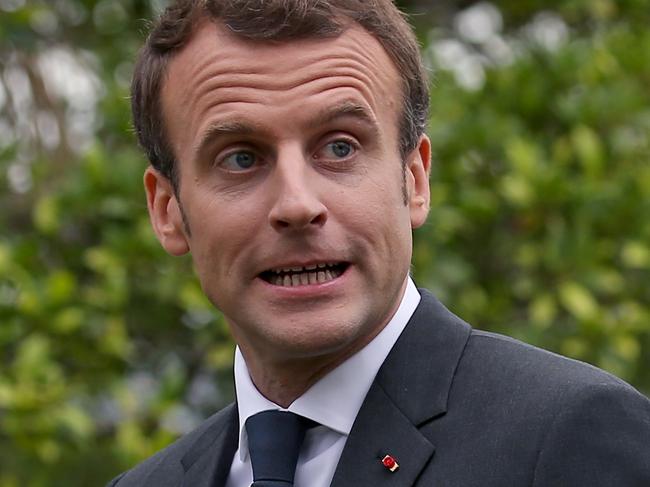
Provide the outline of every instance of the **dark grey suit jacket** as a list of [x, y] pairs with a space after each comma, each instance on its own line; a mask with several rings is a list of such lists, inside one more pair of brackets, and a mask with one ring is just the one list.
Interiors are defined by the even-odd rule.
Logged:
[[[650, 487], [650, 401], [626, 383], [596, 368], [524, 344], [510, 338], [474, 330], [442, 306], [432, 295], [423, 290], [421, 303], [380, 370], [362, 406], [343, 451], [331, 487]], [[233, 404], [208, 419], [203, 425], [108, 485], [123, 487], [223, 487], [237, 445], [238, 429], [237, 407]], [[399, 462], [399, 470], [390, 473], [379, 461], [388, 453]]]

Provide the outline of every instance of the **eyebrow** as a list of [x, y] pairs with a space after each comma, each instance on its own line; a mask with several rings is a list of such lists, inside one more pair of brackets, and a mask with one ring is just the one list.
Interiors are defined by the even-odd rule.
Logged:
[[351, 101], [345, 101], [337, 105], [323, 109], [319, 113], [309, 124], [315, 126], [328, 124], [339, 118], [354, 117], [368, 124], [374, 133], [373, 135], [379, 135], [378, 123], [374, 115], [365, 105]]
[[[315, 128], [331, 123], [340, 118], [352, 117], [364, 122], [371, 131], [374, 137], [379, 137], [380, 132], [378, 123], [373, 113], [364, 105], [351, 101], [344, 101], [342, 103], [322, 109], [314, 118], [308, 121], [308, 127]], [[204, 151], [207, 146], [215, 140], [221, 137], [237, 135], [246, 136], [262, 133], [263, 129], [251, 123], [242, 121], [225, 121], [211, 124], [206, 129], [201, 135], [198, 141], [193, 147], [193, 154], [199, 154]]]
[[213, 141], [220, 137], [235, 135], [251, 135], [258, 131], [254, 126], [248, 123], [236, 121], [228, 121], [226, 122], [219, 122], [209, 125], [205, 131], [201, 135], [199, 139], [193, 148], [193, 154], [199, 154]]

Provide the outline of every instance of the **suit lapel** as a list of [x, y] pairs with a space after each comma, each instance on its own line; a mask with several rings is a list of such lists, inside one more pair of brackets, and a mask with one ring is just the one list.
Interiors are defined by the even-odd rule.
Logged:
[[[347, 441], [331, 484], [332, 487], [371, 487], [410, 486], [434, 452], [434, 447], [403, 414], [381, 388], [373, 386], [368, 394]], [[399, 467], [395, 472], [391, 472], [381, 463], [384, 455], [390, 455], [397, 460]]]
[[234, 455], [238, 445], [238, 417], [236, 403], [221, 411], [213, 423], [195, 442], [181, 460], [185, 473], [183, 480], [182, 487], [224, 487]]
[[[447, 409], [447, 401], [455, 371], [469, 336], [471, 327], [451, 313], [427, 291], [421, 290], [422, 299], [411, 319], [382, 366], [359, 412], [345, 446], [330, 487], [406, 487], [412, 485], [435, 453], [433, 441], [422, 434], [419, 427], [428, 422], [444, 415]], [[387, 454], [393, 456], [399, 464], [399, 469], [391, 473], [380, 461]]]

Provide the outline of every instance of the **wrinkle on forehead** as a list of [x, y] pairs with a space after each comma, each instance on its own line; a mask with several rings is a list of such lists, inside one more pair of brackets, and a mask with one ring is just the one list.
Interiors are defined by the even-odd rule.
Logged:
[[[202, 76], [198, 77], [196, 82], [199, 87], [198, 94], [217, 88], [257, 88], [263, 83], [265, 91], [290, 91], [308, 83], [329, 77], [346, 76], [359, 79], [363, 83], [372, 84], [376, 82], [373, 78], [372, 73], [368, 73], [364, 65], [349, 58], [333, 58], [324, 57], [314, 61], [309, 61], [309, 65], [315, 69], [311, 70], [288, 70], [277, 73], [242, 73], [238, 69], [224, 70], [210, 70]], [[223, 80], [221, 76], [228, 76], [229, 80]]]
[[[216, 96], [220, 96], [220, 92], [226, 92], [230, 89], [234, 89], [243, 94], [248, 90], [262, 90], [266, 92], [290, 92], [306, 88], [310, 88], [306, 91], [318, 91], [321, 84], [340, 82], [358, 82], [360, 89], [376, 85], [376, 81], [361, 66], [347, 60], [334, 61], [324, 60], [320, 64], [312, 63], [315, 69], [300, 71], [294, 71], [285, 75], [270, 74], [266, 75], [243, 75], [233, 72], [229, 73], [225, 72], [205, 77], [206, 80], [197, 82], [196, 93], [187, 93], [188, 102], [192, 99], [196, 99], [209, 93], [214, 92]], [[228, 76], [227, 80], [221, 76]]]
[[[244, 41], [211, 23], [205, 23], [186, 46], [171, 60], [162, 93], [164, 113], [175, 112], [168, 126], [178, 124], [178, 114], [183, 120], [183, 125], [189, 124], [190, 132], [196, 133], [215, 109], [231, 103], [268, 103], [267, 96], [272, 95], [274, 106], [288, 105], [302, 99], [326, 93], [331, 90], [349, 89], [357, 92], [373, 112], [389, 107], [393, 113], [401, 98], [401, 85], [394, 65], [377, 40], [360, 27], [354, 25], [337, 38], [309, 39], [281, 42]], [[177, 140], [179, 148], [191, 142]], [[397, 124], [397, 114], [393, 117]]]
[[[197, 95], [216, 87], [256, 87], [259, 83], [264, 83], [264, 89], [271, 91], [288, 91], [322, 77], [338, 75], [356, 77], [362, 82], [368, 84], [380, 84], [377, 78], [383, 74], [371, 68], [381, 63], [380, 57], [388, 58], [380, 44], [367, 33], [367, 39], [357, 39], [364, 31], [358, 32], [354, 29], [349, 29], [350, 36], [333, 39], [311, 39], [280, 43], [242, 41], [215, 28], [205, 29], [203, 34], [199, 33], [193, 42], [202, 42], [201, 48], [192, 49], [191, 43], [170, 62], [170, 72], [176, 62], [187, 56], [186, 68], [178, 74], [178, 82], [187, 88], [191, 84], [198, 86]], [[333, 45], [329, 52], [324, 53], [317, 48], [324, 43]], [[220, 45], [219, 38], [235, 42], [234, 47]], [[223, 81], [222, 77], [228, 77], [228, 81]], [[286, 55], [283, 61], [282, 54]]]
[[[269, 103], [268, 98], [269, 92], [275, 92], [274, 105], [287, 106], [293, 101], [302, 98], [306, 100], [309, 96], [324, 95], [331, 91], [351, 90], [359, 93], [373, 111], [377, 110], [379, 102], [376, 98], [376, 92], [368, 88], [373, 85], [372, 80], [355, 70], [340, 70], [332, 68], [327, 76], [320, 75], [304, 77], [294, 84], [277, 86], [263, 83], [264, 89], [258, 87], [262, 84], [249, 79], [249, 83], [221, 83], [217, 80], [212, 81], [199, 88], [195, 97], [188, 98], [185, 102], [187, 107], [197, 115], [197, 119], [202, 120], [217, 107], [233, 103], [249, 104], [260, 103]], [[209, 99], [209, 103], [198, 103], [197, 98]]]
[[[281, 74], [282, 70], [272, 58], [275, 53], [284, 49], [291, 49], [296, 46], [301, 46], [291, 53], [291, 59], [301, 62], [309, 58], [314, 58], [313, 51], [323, 44], [329, 44], [340, 49], [348, 49], [341, 57], [346, 58], [357, 57], [361, 62], [365, 62], [371, 65], [379, 61], [379, 57], [388, 57], [380, 43], [376, 39], [357, 24], [352, 24], [337, 37], [307, 38], [292, 39], [284, 41], [242, 39], [222, 26], [212, 22], [204, 21], [197, 28], [191, 42], [187, 43], [175, 57], [182, 55], [195, 56], [193, 63], [197, 71], [202, 71], [207, 64], [214, 62], [216, 58], [228, 59], [235, 58], [239, 55], [245, 57], [250, 56], [252, 49], [256, 54], [254, 64], [245, 67], [237, 63], [237, 71], [252, 74], [264, 72], [274, 69]], [[201, 52], [189, 45], [201, 43], [212, 55], [206, 57], [206, 52]], [[190, 72], [192, 77], [198, 72]]]

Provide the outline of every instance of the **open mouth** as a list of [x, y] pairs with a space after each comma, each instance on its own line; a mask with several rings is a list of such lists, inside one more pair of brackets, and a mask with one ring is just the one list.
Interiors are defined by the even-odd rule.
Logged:
[[342, 262], [336, 263], [325, 263], [309, 265], [302, 267], [280, 268], [267, 270], [261, 273], [260, 277], [267, 282], [273, 285], [287, 287], [291, 287], [325, 283], [335, 279], [342, 275], [349, 266], [349, 263]]

